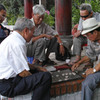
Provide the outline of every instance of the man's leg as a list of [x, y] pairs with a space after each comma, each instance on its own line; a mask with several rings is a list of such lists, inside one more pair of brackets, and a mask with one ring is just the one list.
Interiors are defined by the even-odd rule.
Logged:
[[[41, 38], [37, 40], [32, 44], [31, 44], [26, 48], [28, 48], [27, 51], [27, 56], [30, 57], [34, 56], [34, 62], [36, 60], [40, 60], [38, 61], [43, 62], [45, 59], [45, 52], [46, 46], [46, 42], [44, 38]], [[30, 47], [30, 48], [29, 49], [29, 47]], [[30, 53], [31, 53], [31, 54], [30, 55]]]
[[100, 84], [100, 72], [99, 72], [92, 74], [88, 75], [84, 81], [82, 83], [82, 100], [92, 100], [93, 94], [93, 92], [98, 84], [99, 82]]
[[50, 93], [49, 89], [50, 91], [51, 81], [51, 76], [49, 72], [41, 72], [34, 74], [27, 77], [21, 78], [22, 77], [17, 77], [15, 78], [11, 81], [9, 81], [5, 83], [0, 83], [0, 93], [5, 96], [12, 97], [19, 95], [23, 95], [28, 93], [32, 91], [33, 91], [33, 93], [32, 100], [50, 100]]
[[52, 65], [57, 64], [55, 62], [50, 60], [49, 57], [50, 53], [53, 52], [57, 52], [57, 47], [58, 45], [57, 38], [55, 37], [49, 40], [47, 40], [46, 44], [47, 46], [46, 59], [44, 62], [44, 64], [47, 64]]
[[81, 47], [82, 45], [87, 43], [87, 38], [82, 36], [77, 37], [79, 38], [74, 38], [73, 41], [73, 54], [76, 55], [76, 60], [75, 58], [76, 62], [79, 60], [80, 60], [81, 56]]
[[53, 38], [52, 39], [47, 41], [47, 51], [46, 55], [47, 59], [49, 55], [51, 52], [56, 52], [57, 51], [58, 41], [57, 43], [57, 38], [55, 37]]

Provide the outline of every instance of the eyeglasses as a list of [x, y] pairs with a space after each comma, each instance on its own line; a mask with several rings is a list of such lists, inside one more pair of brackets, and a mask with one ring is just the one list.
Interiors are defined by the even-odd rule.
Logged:
[[91, 14], [87, 14], [89, 15], [83, 16], [79, 15], [81, 16], [79, 17], [86, 18]]

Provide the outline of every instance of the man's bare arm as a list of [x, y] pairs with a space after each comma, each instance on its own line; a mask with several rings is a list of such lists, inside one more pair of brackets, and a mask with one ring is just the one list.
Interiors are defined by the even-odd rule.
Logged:
[[31, 70], [32, 68], [32, 70], [37, 69], [39, 71], [47, 72], [45, 71], [47, 71], [46, 68], [38, 66], [34, 66], [34, 64], [29, 64], [28, 62], [28, 64]]
[[32, 42], [34, 42], [39, 39], [42, 38], [47, 37], [45, 38], [51, 39], [53, 37], [51, 35], [43, 34], [40, 35], [32, 38]]
[[60, 46], [59, 50], [60, 48], [60, 54], [64, 55], [65, 51], [61, 38], [60, 39], [59, 35], [54, 36], [56, 37]]
[[90, 61], [90, 60], [91, 59], [86, 56], [84, 56], [81, 60], [74, 64], [71, 69], [73, 70], [71, 71], [73, 71], [80, 66], [80, 64]]

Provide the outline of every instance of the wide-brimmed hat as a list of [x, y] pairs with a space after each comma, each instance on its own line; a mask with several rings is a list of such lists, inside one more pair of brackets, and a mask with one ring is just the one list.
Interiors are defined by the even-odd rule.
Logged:
[[100, 28], [100, 22], [96, 22], [98, 21], [94, 18], [88, 18], [90, 19], [86, 19], [82, 24], [83, 26], [83, 30], [81, 34], [83, 35], [88, 33], [89, 32], [90, 32], [98, 28], [99, 26]]

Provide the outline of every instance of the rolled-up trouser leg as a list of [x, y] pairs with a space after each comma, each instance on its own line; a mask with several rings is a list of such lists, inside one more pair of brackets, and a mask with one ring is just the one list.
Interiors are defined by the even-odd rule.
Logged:
[[[34, 56], [34, 59], [37, 59], [42, 62], [43, 61], [45, 60], [45, 52], [46, 46], [46, 42], [44, 38], [41, 38], [37, 40], [32, 44], [28, 44], [30, 45], [26, 48], [28, 48], [27, 51], [27, 56], [30, 57]], [[30, 48], [29, 49], [29, 47], [30, 47]]]
[[92, 100], [93, 94], [93, 92], [98, 84], [99, 82], [100, 84], [100, 72], [99, 72], [92, 74], [88, 75], [84, 81], [82, 83], [82, 100]]
[[80, 56], [81, 54], [81, 47], [82, 45], [87, 43], [87, 38], [82, 36], [80, 36], [78, 37], [73, 39], [73, 54], [76, 55]]

